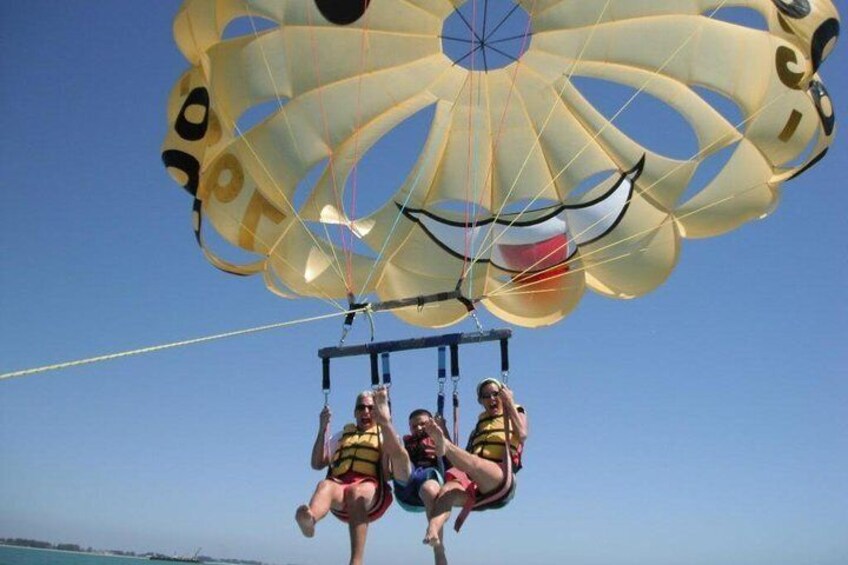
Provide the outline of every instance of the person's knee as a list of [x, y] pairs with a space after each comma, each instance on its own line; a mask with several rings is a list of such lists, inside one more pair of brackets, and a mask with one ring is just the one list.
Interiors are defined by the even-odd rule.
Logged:
[[332, 482], [333, 481], [323, 480], [316, 487], [313, 498], [316, 499], [316, 498], [332, 500], [336, 492], [338, 485]]
[[440, 506], [448, 508], [455, 506], [463, 506], [466, 500], [467, 494], [464, 488], [463, 489], [459, 484], [448, 489], [442, 489], [439, 494], [437, 500]]
[[440, 486], [437, 482], [432, 480], [428, 480], [423, 483], [420, 488], [418, 493], [420, 498], [425, 502], [431, 502], [436, 499], [440, 492]]

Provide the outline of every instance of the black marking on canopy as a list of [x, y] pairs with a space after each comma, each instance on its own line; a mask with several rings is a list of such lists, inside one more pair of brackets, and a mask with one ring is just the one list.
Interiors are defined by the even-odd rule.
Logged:
[[326, 19], [332, 23], [338, 25], [348, 25], [358, 20], [367, 10], [369, 6], [370, 0], [314, 0], [317, 8]]
[[[630, 169], [621, 173], [619, 178], [615, 184], [603, 194], [585, 203], [569, 205], [562, 204], [540, 208], [539, 211], [546, 210], [544, 214], [529, 220], [518, 221], [513, 218], [519, 214], [505, 214], [498, 217], [490, 217], [474, 222], [475, 226], [483, 226], [493, 222], [502, 225], [514, 227], [524, 227], [538, 224], [556, 216], [566, 210], [575, 210], [587, 208], [597, 204], [612, 195], [626, 179], [630, 180], [629, 192], [625, 203], [618, 216], [604, 232], [589, 240], [582, 242], [581, 245], [591, 244], [603, 238], [618, 226], [626, 214], [636, 188], [636, 182], [643, 172], [646, 156], [643, 154], [639, 161]], [[423, 230], [434, 243], [450, 255], [462, 260], [467, 258], [455, 251], [438, 239], [415, 214], [426, 216], [442, 224], [455, 227], [468, 228], [469, 224], [464, 221], [459, 221], [443, 218], [425, 209], [418, 209], [408, 208], [400, 203], [394, 202], [399, 210], [406, 218], [415, 223]], [[521, 272], [496, 265], [499, 269], [509, 272]], [[483, 263], [491, 263], [490, 259], [480, 258], [476, 261]]]
[[824, 58], [824, 51], [829, 42], [837, 38], [840, 30], [839, 22], [834, 18], [830, 18], [820, 25], [814, 33], [811, 42], [811, 54], [813, 66], [813, 72], [817, 71]]
[[196, 158], [189, 154], [180, 150], [169, 149], [162, 152], [161, 157], [166, 168], [174, 168], [183, 172], [186, 176], [186, 182], [181, 186], [194, 197], [197, 193], [199, 185], [200, 164]]
[[[833, 133], [835, 124], [835, 116], [828, 92], [822, 83], [818, 81], [812, 81], [808, 90], [813, 99], [823, 127], [825, 135], [829, 137]], [[824, 100], [828, 101], [831, 110], [829, 114], [825, 113], [822, 102]]]
[[811, 168], [824, 158], [827, 152], [828, 152], [828, 148], [826, 148], [817, 155], [806, 164], [787, 179], [790, 180], [794, 179], [805, 172]]
[[787, 2], [786, 0], [771, 0], [780, 12], [793, 19], [803, 19], [811, 13], [811, 8], [808, 0], [791, 0]]

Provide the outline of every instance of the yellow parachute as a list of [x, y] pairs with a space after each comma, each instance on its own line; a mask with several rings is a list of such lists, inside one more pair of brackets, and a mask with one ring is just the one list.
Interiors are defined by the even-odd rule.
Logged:
[[[834, 138], [832, 105], [816, 71], [836, 44], [839, 16], [830, 0], [500, 0], [525, 14], [528, 24], [516, 60], [498, 68], [473, 68], [446, 53], [448, 18], [489, 8], [480, 0], [186, 0], [174, 21], [174, 36], [191, 67], [178, 81], [168, 103], [169, 130], [161, 154], [170, 174], [195, 197], [195, 233], [209, 260], [223, 270], [242, 275], [263, 273], [268, 287], [286, 297], [391, 301], [453, 292], [464, 298], [394, 312], [409, 323], [430, 327], [450, 325], [468, 315], [467, 303], [479, 303], [507, 322], [530, 327], [555, 323], [574, 309], [586, 288], [614, 298], [638, 297], [659, 286], [676, 266], [681, 239], [715, 236], [769, 213], [777, 203], [780, 185], [819, 161]], [[641, 145], [611, 116], [604, 116], [575, 85], [577, 77], [611, 81], [661, 101], [691, 127], [699, 149], [689, 158], [674, 158]], [[363, 154], [402, 122], [426, 107], [433, 112], [424, 146], [407, 178], [375, 212], [357, 218], [342, 196]], [[240, 266], [219, 257], [202, 243], [201, 218], [205, 216], [224, 240], [256, 255], [255, 261]], [[694, 194], [690, 186], [700, 164], [721, 151], [730, 153], [719, 172]], [[764, 23], [759, 29], [714, 17], [730, 5], [758, 13]], [[277, 105], [271, 114], [244, 131], [237, 124], [251, 108], [270, 102]], [[717, 109], [707, 91], [734, 102], [742, 116], [735, 124]], [[314, 226], [330, 226], [357, 240], [360, 249], [334, 242]], [[254, 32], [227, 38], [226, 27], [236, 21], [250, 21]], [[472, 29], [472, 52], [483, 53], [488, 32]], [[297, 205], [294, 195], [319, 169]], [[468, 206], [464, 213], [444, 205], [458, 202]], [[480, 174], [468, 175], [470, 160]]]

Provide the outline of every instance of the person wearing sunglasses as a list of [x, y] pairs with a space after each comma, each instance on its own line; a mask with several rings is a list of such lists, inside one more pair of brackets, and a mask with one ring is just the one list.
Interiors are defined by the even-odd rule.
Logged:
[[524, 408], [515, 403], [512, 391], [496, 379], [486, 378], [477, 385], [477, 398], [483, 410], [464, 450], [450, 441], [441, 428], [432, 421], [425, 426], [426, 432], [434, 440], [436, 455], [444, 457], [454, 466], [446, 472], [445, 484], [440, 488], [423, 542], [434, 547], [443, 547], [442, 535], [443, 527], [449, 518], [453, 507], [463, 507], [454, 529], [458, 530], [470, 510], [502, 508], [512, 499], [515, 491], [514, 473], [521, 469], [521, 460], [524, 444], [528, 436], [528, 422]]
[[295, 520], [304, 536], [313, 538], [316, 524], [330, 512], [349, 525], [351, 550], [350, 565], [360, 565], [363, 561], [368, 525], [382, 516], [392, 502], [391, 490], [386, 483], [384, 470], [388, 468], [388, 461], [384, 459], [382, 431], [374, 416], [374, 396], [372, 391], [364, 391], [357, 395], [354, 412], [355, 422], [347, 425], [327, 442], [331, 417], [330, 407], [324, 406], [319, 419], [319, 430], [312, 450], [311, 465], [314, 470], [328, 469], [327, 477], [318, 484], [308, 505], [300, 505], [296, 512]]
[[[436, 455], [435, 443], [424, 429], [429, 422], [435, 421], [447, 435], [443, 419], [433, 417], [428, 410], [421, 408], [413, 410], [408, 417], [409, 434], [400, 439], [393, 425], [388, 398], [388, 390], [384, 387], [378, 387], [375, 391], [375, 418], [384, 431], [384, 450], [392, 464], [393, 486], [395, 499], [404, 510], [411, 512], [425, 512], [428, 522], [432, 515], [434, 502], [444, 481], [443, 475], [445, 463]], [[447, 565], [443, 545], [433, 546], [435, 565]]]

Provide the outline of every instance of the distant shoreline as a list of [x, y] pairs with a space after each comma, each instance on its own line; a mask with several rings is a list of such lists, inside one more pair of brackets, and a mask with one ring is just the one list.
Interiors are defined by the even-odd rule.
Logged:
[[[23, 546], [0, 543], [0, 548], [9, 548], [26, 550], [55, 552], [76, 554], [90, 556], [94, 556], [112, 558], [120, 558], [141, 560], [145, 561], [149, 561], [149, 557], [135, 555], [135, 556], [110, 553], [103, 551], [81, 551], [63, 550], [52, 548], [42, 548], [27, 546]], [[234, 565], [232, 562], [206, 561], [202, 565]]]
[[144, 560], [148, 560], [147, 557], [123, 555], [119, 554], [109, 553], [101, 551], [90, 551], [92, 552], [82, 551], [63, 550], [52, 548], [41, 548], [26, 546], [15, 545], [0, 543], [0, 547], [39, 551], [59, 552], [64, 553], [69, 553], [94, 556], [122, 558]]

